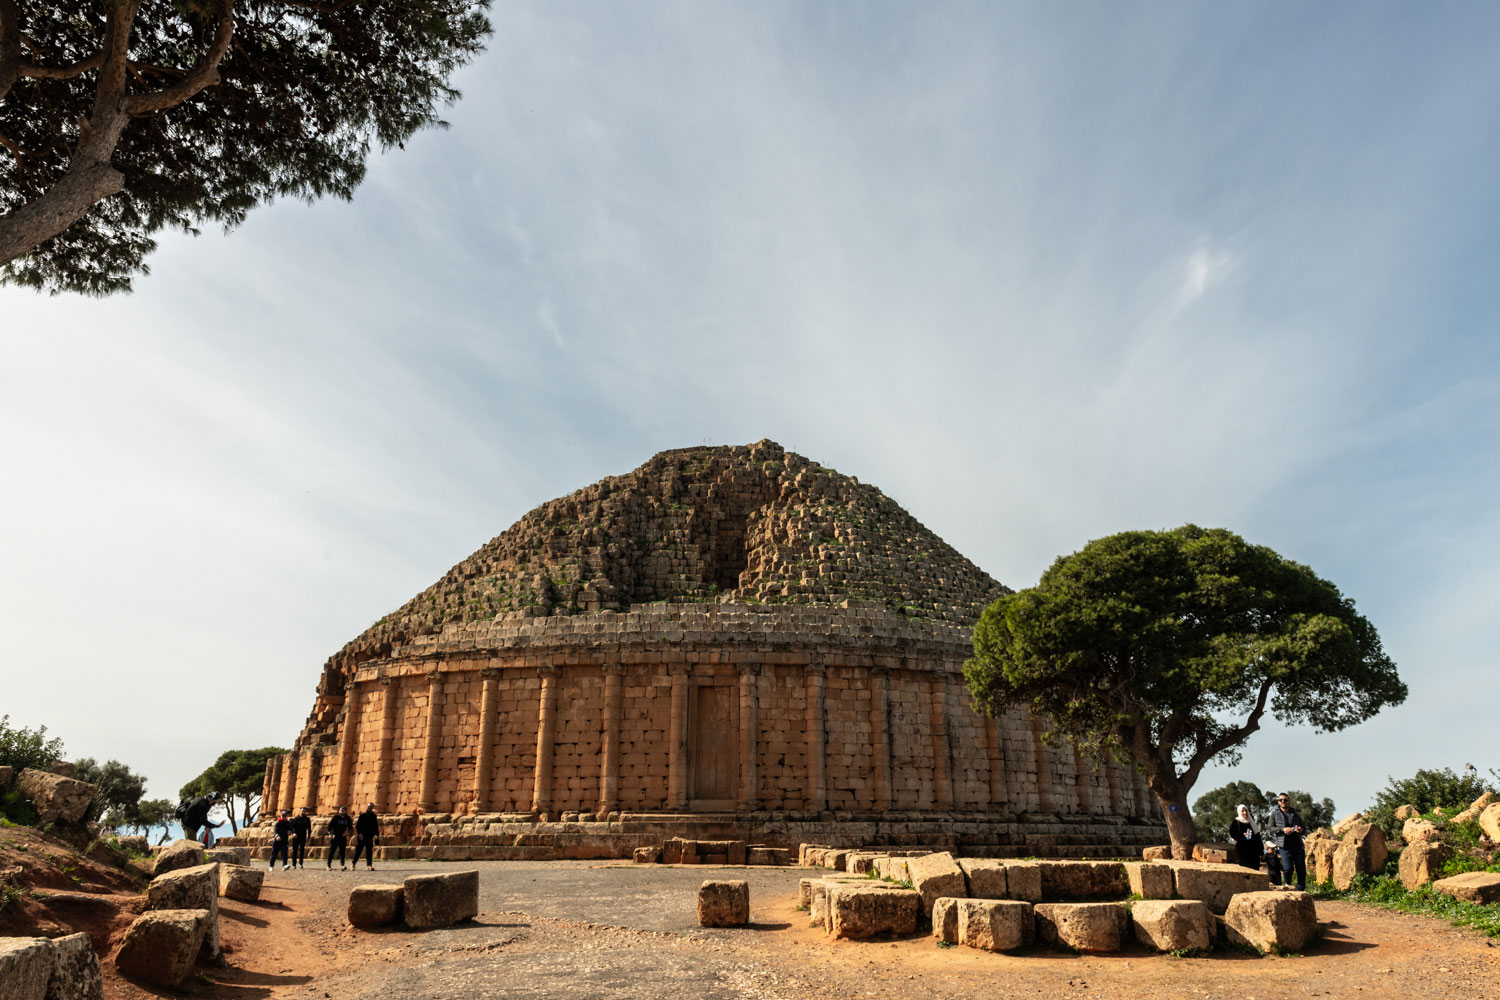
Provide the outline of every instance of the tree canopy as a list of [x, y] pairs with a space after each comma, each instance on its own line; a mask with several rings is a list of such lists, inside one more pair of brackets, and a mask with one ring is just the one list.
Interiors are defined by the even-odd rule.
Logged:
[[455, 71], [476, 56], [491, 31], [487, 0], [115, 0], [64, 5], [38, 0], [0, 0], [0, 280], [40, 289], [102, 294], [128, 289], [166, 227], [194, 233], [205, 223], [234, 228], [252, 208], [277, 197], [349, 197], [362, 180], [371, 146], [395, 147], [423, 128], [442, 124], [437, 111], [459, 95], [449, 82]]
[[[1238, 804], [1247, 805], [1255, 829], [1269, 839], [1271, 835], [1270, 814], [1275, 805], [1278, 790], [1266, 792], [1253, 782], [1241, 780], [1229, 783], [1202, 795], [1193, 803], [1192, 812], [1198, 832], [1212, 841], [1228, 842], [1229, 823], [1236, 817]], [[1310, 794], [1301, 790], [1286, 790], [1290, 806], [1302, 816], [1307, 830], [1332, 824], [1334, 816], [1334, 802], [1328, 797], [1315, 801]]]
[[1099, 539], [1052, 564], [1036, 586], [1001, 598], [985, 610], [974, 630], [974, 656], [964, 668], [977, 707], [992, 714], [1019, 703], [1047, 721], [1050, 734], [1070, 738], [1091, 755], [1117, 754], [1139, 767], [1163, 809], [1176, 857], [1188, 856], [1197, 838], [1186, 795], [1209, 760], [1237, 761], [1242, 743], [1260, 727], [1267, 711], [1285, 724], [1311, 724], [1324, 733], [1345, 729], [1404, 699], [1407, 693], [1374, 628], [1333, 584], [1263, 546], [1251, 545], [1232, 532], [1189, 525], [1169, 531], [1131, 531]]
[[266, 763], [270, 758], [287, 752], [285, 748], [267, 747], [253, 750], [228, 750], [219, 755], [215, 762], [181, 788], [180, 795], [184, 798], [191, 798], [217, 791], [224, 793], [227, 799], [227, 815], [233, 829], [237, 829], [236, 818], [237, 806], [242, 821], [247, 823], [253, 821], [262, 789]]
[[116, 760], [110, 760], [101, 766], [92, 758], [81, 758], [73, 762], [76, 779], [96, 785], [97, 792], [85, 816], [85, 820], [96, 821], [107, 811], [127, 819], [133, 815], [145, 792], [146, 777], [133, 771], [127, 766]]
[[34, 730], [26, 727], [14, 728], [9, 723], [9, 714], [0, 716], [0, 766], [11, 766], [16, 772], [28, 768], [45, 769], [62, 756], [63, 752], [63, 742], [58, 738], [49, 739], [45, 736], [48, 728], [44, 725]]

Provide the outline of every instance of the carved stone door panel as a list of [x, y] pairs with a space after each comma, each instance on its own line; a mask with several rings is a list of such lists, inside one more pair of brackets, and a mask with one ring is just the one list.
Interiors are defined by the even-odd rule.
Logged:
[[693, 689], [689, 752], [691, 773], [690, 808], [697, 810], [733, 809], [735, 786], [738, 770], [734, 687], [702, 685]]

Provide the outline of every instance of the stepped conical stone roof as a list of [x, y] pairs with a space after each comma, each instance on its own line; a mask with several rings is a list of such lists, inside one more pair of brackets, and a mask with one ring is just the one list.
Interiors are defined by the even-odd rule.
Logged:
[[396, 611], [382, 618], [355, 641], [357, 645], [436, 631], [445, 625], [492, 619], [503, 613], [529, 610], [536, 615], [573, 615], [650, 603], [836, 604], [847, 600], [878, 602], [900, 615], [969, 624], [1007, 589], [959, 554], [878, 489], [819, 465], [766, 440], [750, 445], [665, 450], [629, 474], [605, 479], [534, 509]]

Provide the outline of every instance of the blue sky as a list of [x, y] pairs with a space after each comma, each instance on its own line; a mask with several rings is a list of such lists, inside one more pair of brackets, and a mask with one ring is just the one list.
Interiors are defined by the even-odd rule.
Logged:
[[1266, 726], [1236, 769], [1206, 773], [1197, 792], [1237, 777], [1331, 796], [1345, 813], [1416, 767], [1500, 766], [1493, 748], [1500, 421], [1500, 247], [1495, 163], [1500, 163], [1500, 9], [1478, 4], [694, 4], [501, 4], [490, 50], [462, 74], [451, 123], [375, 160], [353, 202], [278, 203], [229, 236], [168, 237], [134, 295], [95, 302], [0, 288], [1, 630], [7, 639], [3, 709], [15, 724], [47, 723], [75, 755], [117, 757], [150, 775], [152, 794], [169, 796], [224, 748], [291, 742], [307, 714], [324, 658], [538, 503], [637, 465], [661, 448], [770, 439], [882, 488], [1000, 581], [1024, 588], [1057, 556], [1119, 529], [1224, 525], [1310, 565], [1339, 585], [1378, 626], [1412, 691], [1407, 704], [1340, 735]]

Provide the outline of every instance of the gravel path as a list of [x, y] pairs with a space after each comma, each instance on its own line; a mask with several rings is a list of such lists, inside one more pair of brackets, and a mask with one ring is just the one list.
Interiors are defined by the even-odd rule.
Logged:
[[[795, 910], [797, 883], [807, 870], [647, 866], [602, 862], [478, 862], [445, 864], [394, 861], [371, 873], [330, 873], [321, 868], [271, 873], [261, 905], [224, 904], [224, 931], [232, 967], [190, 986], [184, 995], [227, 1000], [386, 1000], [508, 998], [751, 1000], [940, 997], [950, 1000], [995, 1000], [996, 996], [1246, 1000], [1299, 996], [1437, 998], [1490, 996], [1500, 977], [1500, 950], [1495, 941], [1444, 923], [1346, 904], [1320, 903], [1320, 918], [1330, 926], [1326, 942], [1303, 957], [1276, 959], [1223, 952], [1210, 958], [1178, 959], [1137, 950], [1093, 958], [1036, 950], [1021, 956], [992, 955], [965, 948], [939, 949], [929, 937], [877, 942], [832, 942]], [[398, 882], [408, 874], [468, 868], [481, 870], [481, 914], [472, 924], [428, 933], [353, 931], [343, 917], [349, 886], [366, 882]], [[750, 881], [753, 925], [743, 929], [706, 929], [696, 926], [695, 889], [705, 878], [741, 878]], [[152, 995], [111, 976], [106, 996], [131, 1000]]]

